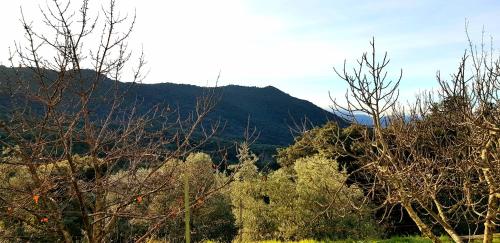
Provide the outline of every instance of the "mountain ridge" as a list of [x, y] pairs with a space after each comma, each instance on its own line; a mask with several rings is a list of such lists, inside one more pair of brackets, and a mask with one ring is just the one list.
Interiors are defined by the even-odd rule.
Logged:
[[[249, 122], [250, 127], [255, 127], [260, 133], [259, 143], [278, 145], [287, 145], [293, 142], [293, 137], [289, 130], [289, 126], [293, 126], [295, 122], [299, 122], [306, 119], [314, 126], [322, 125], [328, 121], [336, 121], [345, 125], [346, 123], [342, 121], [339, 117], [313, 104], [312, 102], [294, 97], [272, 86], [260, 87], [253, 87], [237, 85], [229, 85], [214, 87], [205, 87], [173, 83], [157, 83], [153, 84], [137, 84], [137, 97], [152, 100], [161, 101], [170, 104], [180, 104], [180, 109], [189, 109], [188, 105], [195, 105], [191, 101], [203, 94], [203, 92], [210, 88], [221, 92], [221, 99], [209, 116], [212, 119], [219, 117], [228, 122], [223, 132], [224, 137], [229, 137], [235, 139], [242, 136]], [[157, 92], [148, 97], [143, 94], [148, 94], [150, 89], [155, 89]]]
[[[183, 84], [168, 82], [160, 83], [135, 83], [130, 89], [125, 102], [131, 104], [139, 99], [145, 108], [150, 108], [158, 104], [166, 104], [177, 107], [184, 113], [192, 111], [196, 104], [196, 98], [201, 96], [210, 90], [221, 93], [220, 99], [212, 112], [206, 118], [210, 120], [220, 119], [226, 122], [226, 127], [216, 136], [229, 140], [240, 140], [248, 126], [256, 128], [260, 133], [257, 143], [278, 146], [286, 146], [292, 143], [294, 138], [290, 131], [290, 127], [307, 119], [311, 126], [320, 126], [329, 121], [335, 121], [344, 126], [348, 124], [340, 117], [317, 106], [310, 101], [297, 98], [273, 86], [255, 87], [231, 84], [214, 87], [205, 87], [189, 84]], [[29, 79], [33, 77], [32, 71], [27, 68], [22, 69], [0, 66], [0, 81], [11, 78], [15, 72], [20, 73], [22, 78]], [[96, 73], [91, 70], [82, 70], [83, 77], [91, 78]], [[115, 81], [105, 77], [101, 86], [110, 87]], [[48, 80], [56, 78], [57, 72], [46, 69]], [[129, 82], [118, 82], [119, 88], [126, 88]]]

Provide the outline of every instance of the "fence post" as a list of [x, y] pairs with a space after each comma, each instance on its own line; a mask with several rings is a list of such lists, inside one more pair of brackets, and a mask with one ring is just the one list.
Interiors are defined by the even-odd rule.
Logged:
[[189, 179], [187, 171], [185, 172], [184, 181], [184, 196], [185, 216], [185, 241], [186, 243], [190, 243], [191, 239], [190, 219], [189, 190]]

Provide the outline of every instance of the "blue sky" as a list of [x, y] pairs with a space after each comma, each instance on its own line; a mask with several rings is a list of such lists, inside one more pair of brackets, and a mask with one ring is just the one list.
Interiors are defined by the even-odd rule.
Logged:
[[[137, 25], [129, 46], [134, 49], [144, 48], [150, 72], [145, 83], [168, 82], [187, 83], [199, 85], [213, 85], [220, 69], [221, 73], [220, 85], [234, 84], [254, 86], [272, 85], [294, 96], [308, 100], [324, 108], [329, 105], [328, 91], [340, 99], [345, 91], [345, 86], [334, 74], [332, 66], [340, 67], [344, 59], [351, 63], [369, 48], [368, 42], [374, 35], [379, 52], [387, 51], [391, 60], [391, 69], [396, 74], [401, 67], [404, 73], [401, 85], [402, 100], [409, 99], [418, 91], [435, 87], [435, 76], [437, 69], [447, 75], [453, 71], [466, 46], [465, 23], [467, 18], [471, 37], [480, 42], [483, 25], [486, 32], [486, 37], [500, 38], [500, 1], [441, 1], [369, 0], [347, 1], [319, 0], [226, 0], [198, 1], [190, 0], [176, 1], [170, 0], [156, 1], [117, 0], [122, 13], [137, 11]], [[36, 0], [6, 1], [0, 11], [0, 21], [11, 24], [5, 25], [0, 44], [0, 61], [5, 63], [8, 45], [21, 38], [22, 27], [17, 22], [20, 5], [30, 18], [38, 19], [38, 4], [46, 2]], [[92, 1], [94, 7], [104, 1]], [[495, 38], [494, 45], [499, 46]]]

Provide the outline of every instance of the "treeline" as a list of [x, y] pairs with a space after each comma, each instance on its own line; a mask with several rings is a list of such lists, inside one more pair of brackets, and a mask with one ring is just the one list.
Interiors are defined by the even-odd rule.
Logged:
[[[425, 178], [444, 177], [436, 168], [437, 164], [426, 164], [430, 168], [414, 167], [418, 163], [410, 160], [414, 149], [433, 159], [462, 159], [458, 157], [441, 157], [440, 153], [465, 154], [460, 150], [456, 150], [457, 144], [463, 145], [465, 139], [469, 139], [470, 133], [452, 126], [453, 118], [461, 114], [456, 111], [456, 100], [446, 100], [440, 103], [434, 103], [426, 116], [406, 122], [406, 126], [419, 126], [418, 138], [411, 147], [403, 147], [398, 144], [394, 132], [394, 123], [382, 128], [384, 135], [391, 138], [389, 145], [395, 151], [402, 148], [406, 159], [401, 167], [409, 171], [393, 176], [406, 183], [404, 188], [388, 188], [369, 167], [373, 161], [365, 161], [366, 148], [374, 149], [372, 141], [375, 135], [374, 128], [354, 124], [344, 129], [333, 122], [307, 131], [297, 137], [294, 144], [278, 150], [276, 158], [280, 167], [273, 171], [257, 169], [258, 159], [251, 151], [248, 143], [239, 144], [237, 151], [239, 162], [228, 167], [222, 165], [205, 153], [193, 152], [183, 159], [171, 159], [162, 164], [147, 181], [141, 181], [155, 170], [150, 166], [126, 167], [107, 172], [105, 202], [109, 210], [116, 210], [119, 202], [130, 201], [121, 211], [116, 224], [104, 234], [108, 241], [122, 242], [148, 235], [148, 239], [166, 240], [175, 242], [185, 240], [185, 221], [189, 221], [191, 239], [196, 242], [204, 240], [231, 241], [323, 239], [370, 239], [387, 237], [393, 235], [418, 232], [418, 227], [399, 200], [401, 194], [410, 192], [415, 201], [430, 196], [419, 179], [421, 171], [426, 171]], [[72, 174], [70, 164], [67, 160], [37, 165], [35, 173], [43, 183], [39, 184], [33, 179], [29, 164], [23, 162], [19, 148], [3, 150], [1, 166], [2, 230], [4, 239], [57, 241], [61, 236], [56, 228], [61, 221], [72, 239], [88, 239], [87, 233], [82, 230], [83, 218], [71, 184], [65, 183], [69, 177], [74, 176], [82, 186], [96, 181], [95, 162], [104, 165], [104, 159], [75, 155], [71, 158], [76, 173]], [[472, 227], [478, 232], [484, 228], [479, 218], [464, 218], [462, 214], [446, 222], [455, 223], [454, 231], [461, 235], [470, 235]], [[424, 224], [428, 225], [435, 235], [446, 234], [446, 230], [437, 224], [424, 206], [413, 203], [412, 207]], [[442, 200], [460, 206], [451, 195], [463, 195], [462, 188], [450, 187], [451, 183], [440, 185], [429, 182], [429, 186], [447, 188], [440, 191], [436, 200]], [[456, 167], [446, 168], [450, 180], [454, 180], [464, 172]], [[88, 193], [85, 199], [90, 211], [97, 199], [94, 193]], [[188, 178], [188, 206], [190, 214], [186, 219], [185, 178]], [[61, 215], [53, 213], [49, 200], [60, 207]], [[130, 189], [140, 187], [142, 182], [143, 192], [130, 196]], [[487, 203], [479, 201], [474, 207], [487, 207]], [[159, 190], [159, 185], [167, 185]], [[128, 173], [134, 169], [133, 176]]]
[[[239, 150], [240, 163], [229, 168], [235, 173], [219, 171], [207, 153], [192, 153], [184, 160], [171, 160], [158, 169], [157, 175], [148, 182], [152, 184], [167, 183], [167, 187], [153, 194], [138, 194], [121, 212], [117, 224], [106, 233], [106, 239], [115, 242], [123, 242], [138, 238], [151, 230], [152, 219], [161, 215], [165, 220], [149, 237], [153, 239], [164, 239], [176, 242], [184, 239], [185, 210], [184, 189], [185, 177], [189, 178], [189, 196], [191, 239], [196, 242], [203, 240], [213, 240], [228, 242], [234, 239], [252, 240], [275, 239], [302, 239], [306, 238], [329, 239], [360, 239], [378, 237], [383, 234], [383, 229], [376, 225], [369, 208], [358, 209], [353, 203], [361, 204], [362, 190], [354, 186], [346, 187], [347, 172], [339, 169], [337, 162], [321, 154], [314, 154], [299, 158], [292, 164], [270, 173], [259, 172], [256, 166], [257, 158], [244, 143]], [[0, 170], [2, 187], [1, 198], [2, 217], [0, 221], [4, 239], [57, 241], [61, 238], [56, 227], [60, 220], [73, 240], [88, 238], [82, 230], [82, 216], [70, 185], [62, 182], [71, 172], [67, 161], [37, 166], [36, 173], [48, 188], [40, 188], [30, 176], [29, 168], [20, 166], [22, 159], [15, 156], [16, 152], [4, 150]], [[110, 175], [107, 182], [109, 186], [104, 201], [118, 202], [127, 198], [127, 187], [135, 187], [138, 182], [128, 177], [126, 171], [118, 170]], [[79, 184], [90, 183], [95, 178], [90, 157], [72, 156]], [[138, 179], [146, 177], [152, 169], [139, 168], [135, 174]], [[50, 202], [60, 204], [61, 215], [53, 214]], [[119, 206], [109, 202], [109, 210]], [[86, 197], [90, 204], [97, 198]], [[156, 185], [144, 185], [147, 189]]]

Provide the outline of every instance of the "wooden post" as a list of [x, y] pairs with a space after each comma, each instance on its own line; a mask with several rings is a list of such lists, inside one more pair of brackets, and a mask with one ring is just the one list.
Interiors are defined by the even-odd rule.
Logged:
[[184, 186], [184, 195], [185, 215], [185, 241], [186, 243], [190, 243], [191, 242], [191, 238], [190, 219], [190, 211], [189, 192], [189, 178], [186, 170], [185, 174]]
[[242, 199], [240, 196], [239, 205], [239, 209], [240, 225], [240, 231], [239, 242], [242, 243], [243, 243], [243, 208]]

